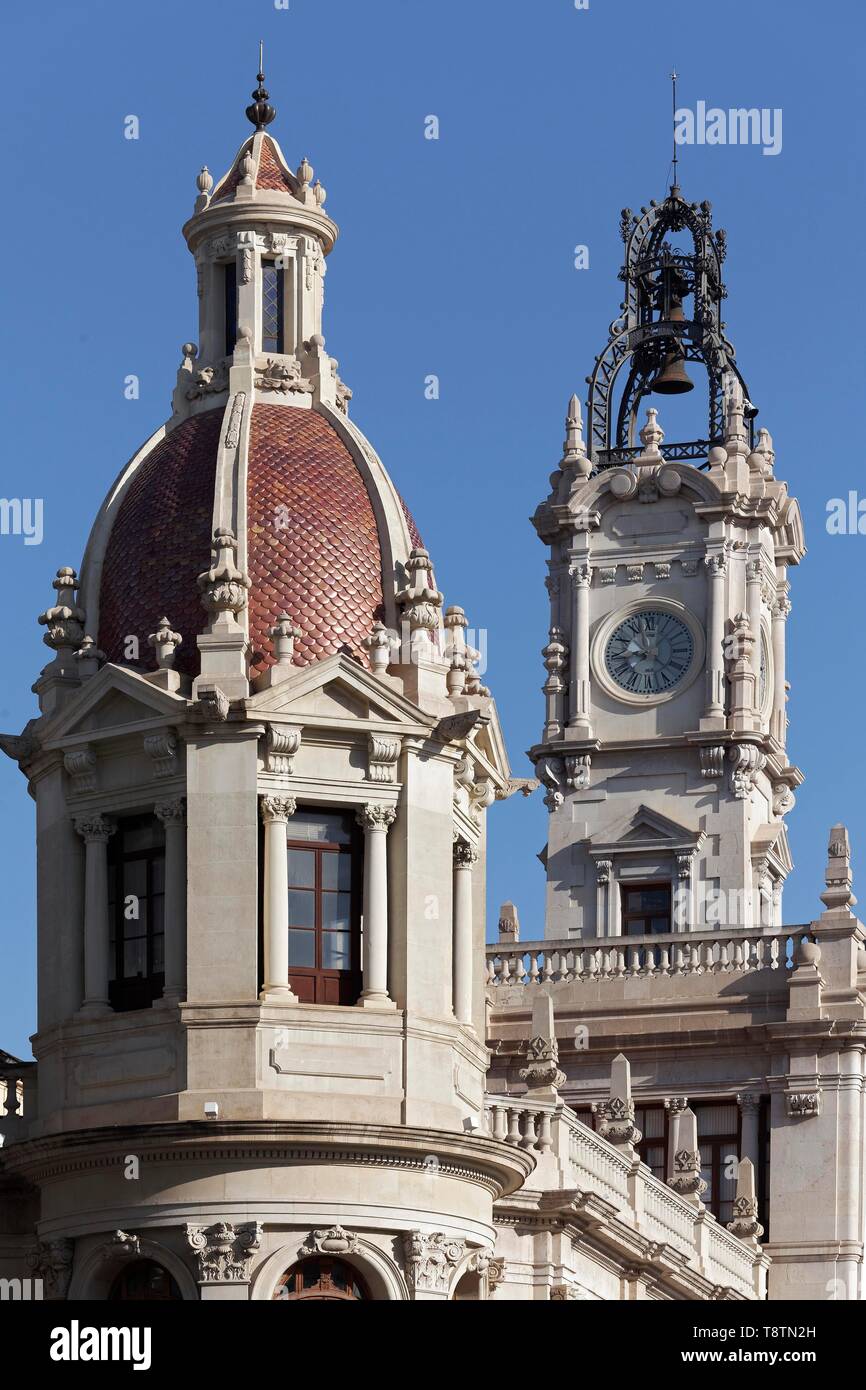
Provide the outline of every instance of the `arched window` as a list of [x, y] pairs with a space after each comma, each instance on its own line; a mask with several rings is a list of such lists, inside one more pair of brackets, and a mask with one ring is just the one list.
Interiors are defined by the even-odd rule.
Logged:
[[175, 1280], [165, 1268], [151, 1260], [136, 1260], [122, 1269], [115, 1279], [108, 1294], [108, 1301], [162, 1301], [181, 1300], [182, 1296]]
[[354, 1301], [367, 1300], [369, 1295], [357, 1272], [349, 1265], [342, 1261], [324, 1257], [306, 1259], [296, 1264], [280, 1279], [273, 1296], [274, 1300]]

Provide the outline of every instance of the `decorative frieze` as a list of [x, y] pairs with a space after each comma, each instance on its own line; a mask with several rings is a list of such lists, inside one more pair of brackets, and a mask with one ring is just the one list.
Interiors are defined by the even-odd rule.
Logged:
[[644, 576], [645, 564], [641, 562], [627, 565], [626, 570], [627, 579], [629, 583], [641, 582]]
[[265, 767], [267, 771], [281, 775], [292, 775], [295, 758], [300, 748], [302, 739], [302, 730], [300, 726], [284, 725], [269, 725], [266, 734]]
[[198, 1282], [203, 1284], [244, 1282], [248, 1280], [253, 1256], [261, 1247], [263, 1228], [258, 1222], [236, 1226], [222, 1221], [210, 1226], [187, 1224], [186, 1229], [187, 1240], [196, 1260]]
[[95, 750], [89, 745], [85, 745], [79, 748], [67, 751], [63, 758], [64, 768], [71, 780], [73, 793], [80, 794], [94, 791], [97, 787], [97, 760]]
[[368, 777], [370, 781], [390, 784], [396, 781], [396, 767], [401, 747], [401, 739], [371, 732], [368, 736]]
[[611, 566], [599, 567], [596, 572], [599, 585], [604, 586], [615, 584], [616, 578], [617, 566]]

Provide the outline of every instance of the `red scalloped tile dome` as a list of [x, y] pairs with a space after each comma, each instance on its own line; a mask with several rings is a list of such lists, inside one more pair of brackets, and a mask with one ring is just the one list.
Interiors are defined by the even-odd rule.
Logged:
[[[349, 450], [325, 418], [312, 410], [256, 403], [252, 412], [247, 485], [247, 570], [250, 577], [249, 622], [253, 672], [263, 670], [273, 659], [269, 630], [283, 611], [289, 613], [302, 632], [295, 645], [295, 663], [304, 665], [340, 651], [366, 661], [362, 640], [384, 615], [381, 549], [374, 510], [363, 478]], [[187, 420], [162, 439], [141, 463], [124, 493], [109, 536], [102, 570], [98, 643], [112, 662], [127, 663], [126, 638], [133, 633], [140, 641], [140, 665], [151, 668], [156, 664], [146, 638], [163, 615], [184, 638], [176, 656], [176, 669], [193, 676], [199, 668], [196, 640], [206, 621], [195, 580], [209, 566], [217, 453], [224, 410], [216, 408]], [[412, 545], [422, 544], [414, 520], [402, 503]]]

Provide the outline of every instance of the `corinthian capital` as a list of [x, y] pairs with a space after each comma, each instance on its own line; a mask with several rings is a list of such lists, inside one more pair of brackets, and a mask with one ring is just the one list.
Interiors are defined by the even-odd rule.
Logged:
[[262, 819], [265, 824], [281, 821], [285, 822], [294, 815], [297, 805], [296, 799], [292, 797], [269, 796], [260, 798], [260, 811]]
[[115, 823], [103, 815], [97, 813], [75, 818], [74, 825], [76, 832], [88, 843], [107, 843], [110, 837], [115, 833], [116, 827]]
[[359, 826], [366, 831], [380, 830], [386, 832], [394, 822], [396, 818], [396, 807], [376, 804], [368, 804], [356, 811], [356, 821]]

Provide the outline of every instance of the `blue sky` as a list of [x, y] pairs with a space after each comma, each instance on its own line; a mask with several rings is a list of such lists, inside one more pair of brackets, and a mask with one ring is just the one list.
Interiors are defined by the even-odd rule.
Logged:
[[[806, 921], [818, 910], [828, 826], [843, 819], [851, 830], [856, 871], [864, 859], [863, 742], [858, 725], [866, 663], [860, 630], [866, 537], [827, 535], [827, 500], [863, 489], [863, 195], [862, 12], [854, 4], [729, 0], [723, 7], [642, 0], [531, 0], [368, 0], [291, 0], [284, 11], [268, 0], [46, 3], [5, 13], [2, 102], [7, 203], [3, 495], [44, 498], [43, 544], [0, 535], [0, 576], [7, 618], [0, 729], [17, 733], [36, 708], [29, 688], [48, 656], [37, 623], [58, 565], [79, 563], [91, 521], [110, 482], [133, 449], [166, 417], [181, 343], [195, 336], [195, 271], [178, 229], [191, 211], [200, 164], [222, 173], [249, 128], [243, 114], [254, 81], [259, 37], [265, 38], [268, 87], [279, 114], [273, 130], [293, 164], [306, 154], [328, 190], [328, 210], [342, 227], [326, 280], [326, 340], [354, 394], [352, 415], [373, 441], [417, 518], [447, 598], [488, 632], [489, 682], [497, 698], [515, 772], [530, 774], [523, 752], [539, 737], [542, 713], [540, 649], [546, 638], [545, 552], [528, 523], [560, 454], [567, 396], [582, 385], [619, 304], [619, 209], [664, 196], [670, 155], [670, 67], [678, 68], [680, 106], [782, 108], [783, 149], [769, 158], [758, 147], [696, 146], [681, 150], [680, 181], [689, 200], [709, 199], [729, 239], [727, 324], [761, 419], [774, 435], [778, 471], [802, 502], [810, 553], [794, 576], [789, 631], [790, 755], [808, 776], [789, 822], [796, 871], [786, 891], [786, 921]], [[33, 806], [15, 764], [0, 759], [0, 801], [5, 859], [0, 1046], [26, 1056], [35, 1019]], [[538, 797], [496, 805], [490, 814], [490, 917], [505, 897], [517, 901], [526, 938], [542, 935], [545, 808]], [[124, 117], [139, 116], [140, 140], [123, 139]], [[124, 400], [124, 376], [140, 377], [140, 399]], [[590, 269], [573, 269], [575, 245], [589, 246]], [[423, 139], [427, 115], [439, 116], [440, 140]], [[440, 376], [440, 400], [424, 399], [427, 375]], [[668, 402], [660, 418], [678, 435]]]

